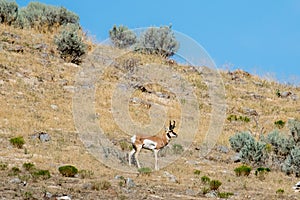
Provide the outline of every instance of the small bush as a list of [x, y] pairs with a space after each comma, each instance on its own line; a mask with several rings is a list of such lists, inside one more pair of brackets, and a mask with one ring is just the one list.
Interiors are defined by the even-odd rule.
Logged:
[[94, 182], [92, 185], [92, 189], [95, 190], [99, 191], [102, 190], [107, 190], [111, 188], [111, 183], [107, 181], [101, 181], [99, 182]]
[[294, 120], [296, 119], [292, 119], [288, 121], [288, 126], [291, 134], [295, 142], [295, 143], [299, 144], [300, 142], [300, 121]]
[[241, 116], [233, 115], [229, 115], [227, 118], [227, 120], [231, 122], [234, 121], [235, 121], [250, 122], [250, 118], [249, 118], [246, 116]]
[[282, 166], [282, 171], [286, 173], [287, 175], [294, 174], [295, 174], [296, 177], [300, 177], [300, 147], [296, 146], [292, 149], [290, 153], [287, 157], [285, 161]]
[[126, 26], [122, 26], [122, 25], [118, 27], [115, 24], [114, 27], [109, 31], [109, 35], [110, 39], [115, 47], [122, 48], [127, 48], [135, 44], [137, 40], [136, 38], [136, 34], [132, 31], [127, 28]]
[[18, 17], [15, 23], [15, 26], [22, 28], [35, 28], [36, 30], [43, 31], [52, 31], [59, 27], [60, 26], [68, 24], [74, 24], [79, 25], [79, 18], [77, 15], [63, 7], [50, 6], [50, 5], [43, 4], [39, 2], [30, 2], [27, 7], [21, 8], [18, 14]]
[[265, 179], [265, 175], [271, 171], [269, 168], [260, 167], [256, 169], [255, 174], [260, 180], [264, 180]]
[[210, 178], [206, 176], [202, 176], [201, 179], [202, 183], [205, 184], [210, 182]]
[[230, 137], [229, 141], [231, 146], [234, 151], [238, 152], [248, 143], [254, 143], [255, 141], [255, 140], [252, 135], [248, 132], [239, 132], [241, 133], [236, 133], [236, 134]]
[[275, 121], [274, 124], [278, 129], [282, 129], [285, 125], [285, 122], [281, 120], [277, 120], [279, 121]]
[[7, 25], [11, 25], [17, 18], [18, 14], [18, 4], [17, 6], [16, 2], [8, 0], [0, 0], [0, 23], [7, 24]]
[[195, 171], [194, 169], [194, 175], [200, 175], [201, 173], [201, 171], [196, 169]]
[[172, 149], [173, 153], [176, 154], [181, 154], [184, 150], [182, 146], [183, 145], [177, 144], [173, 144]]
[[24, 163], [23, 166], [24, 169], [28, 171], [32, 170], [32, 168], [33, 170], [35, 165], [32, 163]]
[[78, 173], [80, 178], [84, 179], [87, 178], [92, 178], [94, 174], [94, 172], [89, 170], [80, 170]]
[[21, 170], [17, 167], [12, 167], [8, 175], [11, 176], [15, 176], [19, 174], [20, 172], [21, 174]]
[[172, 30], [171, 31], [171, 26], [163, 26], [158, 28], [156, 27], [152, 27], [148, 28], [145, 32], [142, 33], [137, 43], [136, 48], [137, 51], [148, 54], [153, 54], [158, 55], [164, 57], [169, 57], [175, 54], [177, 51], [179, 47], [179, 43], [178, 43]]
[[126, 141], [124, 140], [123, 140], [119, 142], [119, 144], [121, 148], [123, 151], [127, 151], [132, 150], [130, 148], [132, 145]]
[[32, 177], [36, 180], [38, 179], [45, 180], [50, 178], [51, 176], [49, 170], [36, 170], [31, 173]]
[[151, 169], [147, 167], [142, 167], [144, 168], [139, 168], [138, 171], [141, 175], [148, 175], [149, 176], [151, 174], [152, 170]]
[[21, 135], [20, 137], [11, 138], [10, 141], [10, 142], [13, 146], [18, 148], [21, 149], [25, 143], [24, 139]]
[[249, 176], [250, 173], [252, 169], [251, 167], [246, 165], [242, 165], [242, 166], [235, 168], [234, 170], [236, 174], [236, 176], [240, 177], [241, 176]]
[[2, 171], [7, 169], [8, 168], [8, 164], [6, 163], [2, 163], [1, 161], [0, 166], [0, 170], [2, 170]]
[[64, 166], [59, 167], [59, 169], [58, 169], [61, 174], [66, 177], [73, 177], [78, 173], [78, 169], [76, 167], [69, 165]]
[[295, 143], [293, 140], [294, 139], [289, 138], [282, 134], [281, 134], [276, 130], [271, 132], [267, 135], [266, 142], [271, 144], [272, 145], [272, 149], [274, 152], [278, 160], [281, 161], [288, 155], [293, 148]]
[[202, 190], [202, 194], [204, 194], [204, 195], [210, 192], [210, 188], [208, 187], [203, 187]]
[[60, 53], [61, 58], [68, 62], [71, 62], [76, 64], [80, 64], [82, 60], [82, 56], [87, 53], [87, 45], [84, 43], [82, 34], [80, 30], [78, 25], [71, 24], [67, 24], [69, 25], [64, 26], [58, 36], [56, 36], [54, 41], [57, 46], [57, 48]]
[[233, 193], [229, 192], [221, 192], [223, 193], [220, 192], [217, 194], [219, 198], [226, 199], [230, 198], [228, 197], [235, 195]]
[[284, 194], [284, 190], [280, 188], [280, 189], [277, 190], [276, 193], [277, 194], [281, 195]]
[[210, 186], [210, 190], [218, 190], [218, 188], [223, 184], [218, 180], [211, 180], [209, 184]]

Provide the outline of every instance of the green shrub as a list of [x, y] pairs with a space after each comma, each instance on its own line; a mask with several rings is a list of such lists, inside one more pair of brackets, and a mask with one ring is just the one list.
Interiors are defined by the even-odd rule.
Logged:
[[23, 166], [24, 169], [28, 171], [32, 170], [32, 168], [33, 170], [35, 165], [32, 163], [24, 163]]
[[234, 169], [234, 170], [236, 174], [236, 176], [240, 177], [241, 176], [249, 176], [250, 173], [252, 169], [251, 167], [246, 165], [241, 165], [243, 166], [240, 166]]
[[281, 195], [284, 194], [284, 190], [280, 188], [280, 189], [277, 190], [276, 193], [277, 194]]
[[149, 176], [151, 174], [152, 170], [151, 169], [147, 167], [142, 167], [144, 168], [139, 168], [138, 171], [141, 175], [148, 175]]
[[194, 174], [196, 175], [200, 175], [201, 173], [201, 171], [196, 169], [195, 171], [194, 169]]
[[172, 149], [173, 153], [176, 154], [181, 154], [184, 150], [182, 146], [183, 145], [177, 144], [173, 144]]
[[49, 170], [36, 170], [31, 173], [32, 176], [35, 180], [40, 179], [45, 180], [50, 178], [51, 176]]
[[79, 25], [79, 18], [77, 15], [63, 7], [50, 6], [50, 5], [43, 4], [39, 2], [30, 2], [27, 7], [22, 8], [19, 10], [18, 17], [15, 24], [17, 27], [24, 28], [34, 28], [41, 31], [51, 31], [56, 28], [63, 25], [69, 24], [74, 24]]
[[127, 28], [126, 26], [122, 26], [122, 25], [117, 27], [115, 24], [112, 29], [109, 31], [109, 35], [110, 39], [115, 47], [122, 48], [127, 48], [135, 44], [137, 40], [136, 38], [136, 34], [132, 31]]
[[24, 138], [21, 136], [17, 137], [15, 137], [10, 139], [10, 142], [13, 146], [18, 148], [21, 149], [25, 143]]
[[103, 180], [105, 181], [95, 182], [92, 184], [92, 189], [95, 190], [99, 191], [102, 190], [107, 190], [111, 188], [111, 183], [107, 181]]
[[6, 163], [2, 163], [1, 161], [0, 166], [0, 170], [2, 170], [2, 171], [7, 169], [8, 168], [8, 164]]
[[136, 48], [137, 51], [148, 54], [153, 54], [165, 57], [169, 57], [175, 54], [177, 51], [179, 47], [179, 43], [178, 43], [172, 30], [171, 31], [171, 26], [164, 26], [160, 27], [151, 27], [142, 33], [137, 43]]
[[204, 195], [210, 192], [210, 188], [208, 187], [203, 187], [202, 190], [202, 194], [204, 194]]
[[201, 179], [202, 183], [205, 184], [210, 182], [210, 178], [207, 176], [202, 176]]
[[223, 193], [219, 192], [217, 195], [218, 197], [224, 199], [228, 199], [229, 197], [235, 195], [233, 193], [229, 192], [221, 192]]
[[281, 120], [277, 120], [279, 121], [275, 121], [274, 124], [278, 129], [282, 129], [285, 125], [285, 122]]
[[0, 23], [1, 23], [5, 24], [10, 25], [17, 19], [18, 13], [18, 6], [15, 1], [5, 0], [0, 0]]
[[8, 175], [10, 176], [14, 176], [19, 174], [20, 172], [21, 174], [21, 170], [17, 167], [12, 167]]
[[218, 188], [223, 184], [218, 180], [212, 180], [209, 182], [210, 188], [210, 190], [218, 190]]
[[231, 122], [234, 121], [235, 121], [250, 122], [250, 118], [249, 118], [246, 116], [241, 116], [233, 115], [229, 115], [227, 118], [227, 120]]
[[256, 169], [255, 174], [260, 180], [264, 180], [265, 179], [265, 175], [271, 171], [269, 168], [260, 167]]
[[73, 24], [69, 24], [69, 25], [64, 26], [58, 36], [56, 36], [54, 41], [57, 46], [57, 48], [60, 53], [61, 58], [68, 62], [71, 62], [76, 64], [80, 64], [82, 60], [82, 56], [87, 53], [87, 45], [84, 43], [83, 36], [79, 28], [79, 26]]
[[62, 166], [58, 168], [59, 171], [63, 176], [68, 177], [73, 177], [78, 173], [78, 169], [76, 167], [69, 165], [65, 165], [67, 166]]

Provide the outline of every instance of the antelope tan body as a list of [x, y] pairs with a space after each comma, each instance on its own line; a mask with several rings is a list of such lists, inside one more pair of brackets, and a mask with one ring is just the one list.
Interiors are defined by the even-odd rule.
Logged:
[[149, 136], [135, 135], [131, 138], [132, 146], [133, 144], [133, 149], [129, 154], [129, 164], [131, 167], [131, 159], [133, 155], [134, 155], [138, 168], [140, 168], [140, 165], [138, 159], [138, 155], [140, 151], [144, 148], [144, 149], [153, 150], [155, 157], [155, 170], [158, 170], [158, 159], [157, 157], [158, 151], [165, 147], [170, 141], [172, 137], [177, 137], [177, 135], [173, 130], [175, 127], [175, 120], [172, 125], [171, 120], [170, 123], [169, 127], [163, 135], [159, 136], [158, 135], [154, 136]]

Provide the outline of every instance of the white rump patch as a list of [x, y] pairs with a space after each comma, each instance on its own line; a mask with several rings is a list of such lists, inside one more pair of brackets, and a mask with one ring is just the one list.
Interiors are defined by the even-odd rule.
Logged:
[[157, 144], [157, 143], [151, 140], [147, 139], [146, 138], [143, 142], [143, 148], [152, 150], [156, 148]]
[[136, 139], [136, 135], [135, 135], [131, 137], [131, 142], [134, 143], [135, 143]]

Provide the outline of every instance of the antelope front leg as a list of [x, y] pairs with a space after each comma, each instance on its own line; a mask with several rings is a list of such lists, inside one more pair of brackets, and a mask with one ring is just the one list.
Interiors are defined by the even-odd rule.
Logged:
[[137, 163], [138, 168], [141, 168], [138, 160], [138, 155], [142, 148], [142, 146], [137, 146], [136, 149], [136, 151], [134, 155], [135, 157], [135, 159]]
[[131, 166], [131, 160], [134, 153], [136, 152], [134, 148], [131, 152], [130, 150], [129, 157], [129, 166]]
[[155, 170], [159, 170], [158, 165], [158, 151], [160, 151], [156, 149], [152, 150], [154, 151], [155, 161]]

